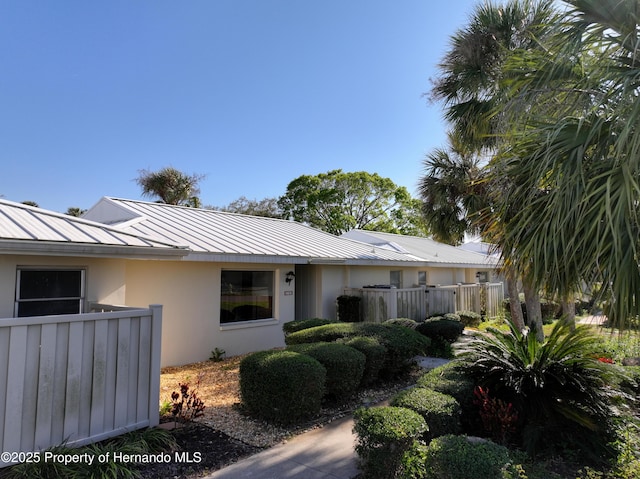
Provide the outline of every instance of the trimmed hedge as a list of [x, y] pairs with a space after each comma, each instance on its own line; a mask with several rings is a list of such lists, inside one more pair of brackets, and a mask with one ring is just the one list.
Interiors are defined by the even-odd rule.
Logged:
[[334, 397], [338, 399], [347, 397], [353, 394], [359, 385], [361, 381], [365, 367], [366, 357], [363, 353], [353, 348], [343, 344], [335, 343], [318, 342], [314, 343], [294, 345], [289, 346], [288, 350], [307, 355], [312, 357], [322, 364], [326, 370], [325, 395]]
[[389, 405], [410, 409], [421, 415], [425, 420], [429, 428], [428, 432], [424, 434], [427, 442], [436, 437], [448, 434], [456, 434], [460, 432], [461, 427], [460, 423], [461, 409], [459, 404], [452, 396], [430, 389], [417, 387], [399, 392], [391, 401]]
[[431, 441], [426, 450], [427, 477], [431, 479], [494, 479], [520, 477], [517, 467], [513, 465], [508, 449], [490, 441], [477, 439], [473, 440], [465, 436], [445, 435]]
[[326, 377], [326, 369], [322, 364], [312, 357], [291, 351], [271, 350], [254, 353], [243, 358], [239, 367], [239, 379], [242, 402], [247, 411], [261, 418], [281, 423], [293, 423], [300, 419], [312, 416], [320, 411]]
[[464, 329], [464, 325], [459, 321], [451, 319], [447, 319], [440, 317], [428, 318], [425, 322], [418, 324], [416, 331], [430, 338], [437, 338], [439, 337], [451, 343], [455, 342], [462, 333]]
[[361, 382], [361, 386], [365, 386], [373, 383], [379, 378], [379, 374], [385, 362], [387, 350], [375, 337], [356, 336], [352, 338], [340, 339], [336, 342], [344, 344], [361, 352], [365, 355], [366, 359], [365, 366]]
[[477, 327], [481, 324], [482, 317], [480, 314], [472, 311], [461, 310], [463, 311], [457, 311], [456, 313], [465, 327]]
[[476, 384], [472, 377], [468, 375], [463, 363], [459, 361], [451, 361], [451, 362], [427, 372], [418, 379], [416, 386], [420, 388], [427, 388], [452, 397], [459, 403], [461, 410], [461, 415], [460, 419], [465, 431], [478, 432], [482, 431], [482, 426], [479, 419], [478, 409], [474, 402], [474, 389]]
[[392, 375], [402, 371], [411, 363], [412, 358], [418, 355], [423, 355], [428, 351], [431, 341], [426, 337], [408, 328], [393, 324], [361, 323], [337, 323], [311, 328], [293, 333], [284, 338], [287, 345], [315, 342], [334, 342], [339, 339], [346, 339], [361, 336], [374, 337], [386, 348], [387, 352], [384, 365], [381, 371], [381, 375]]
[[327, 324], [331, 324], [339, 322], [338, 320], [319, 318], [310, 318], [312, 319], [297, 320], [291, 321], [283, 324], [282, 328], [285, 335], [290, 334], [294, 332], [310, 328]]
[[385, 320], [383, 324], [395, 324], [410, 328], [411, 329], [416, 329], [418, 322], [414, 320], [407, 318], [393, 318], [391, 319]]
[[362, 318], [360, 310], [361, 302], [362, 300], [360, 296], [342, 295], [337, 297], [337, 311], [338, 319], [343, 322], [358, 322], [362, 321]]
[[364, 478], [383, 479], [401, 477], [404, 460], [404, 456], [419, 445], [418, 440], [428, 428], [423, 418], [415, 412], [404, 408], [387, 406], [366, 409], [362, 408], [357, 410], [354, 414], [354, 431], [358, 437], [355, 449], [360, 458], [360, 465]]

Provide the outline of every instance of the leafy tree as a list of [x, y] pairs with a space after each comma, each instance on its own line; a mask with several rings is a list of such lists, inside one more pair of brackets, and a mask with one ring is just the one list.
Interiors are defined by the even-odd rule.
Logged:
[[255, 216], [278, 218], [282, 218], [282, 214], [278, 205], [276, 198], [270, 198], [268, 197], [261, 200], [249, 199], [245, 196], [241, 196], [227, 205], [220, 207], [211, 207], [214, 209], [221, 211], [236, 213]]
[[381, 177], [377, 173], [359, 172], [344, 172], [339, 169], [316, 175], [303, 175], [290, 182], [284, 195], [278, 199], [278, 205], [282, 210], [284, 216], [334, 234], [339, 235], [352, 229], [365, 229], [386, 232], [424, 236], [427, 232], [420, 214], [420, 201], [411, 197], [407, 189], [396, 185], [391, 179]]
[[197, 207], [202, 206], [198, 197], [200, 191], [197, 184], [204, 178], [204, 175], [193, 174], [191, 175], [186, 174], [172, 167], [166, 167], [156, 172], [152, 172], [147, 170], [140, 170], [136, 182], [142, 189], [143, 196], [160, 198], [160, 202], [173, 205], [183, 205]]

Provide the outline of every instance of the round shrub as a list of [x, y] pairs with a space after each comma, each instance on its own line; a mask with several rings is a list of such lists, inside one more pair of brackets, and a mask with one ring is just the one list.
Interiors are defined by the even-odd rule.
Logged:
[[418, 324], [416, 321], [408, 318], [392, 318], [394, 319], [389, 319], [385, 321], [384, 320], [384, 324], [395, 324], [406, 327], [411, 329], [415, 329]]
[[386, 348], [374, 337], [356, 336], [352, 338], [340, 339], [337, 341], [363, 353], [366, 358], [365, 366], [361, 382], [362, 387], [368, 385], [376, 381], [379, 377], [380, 371], [384, 364], [387, 352]]
[[339, 322], [337, 320], [318, 318], [310, 318], [312, 319], [297, 320], [288, 322], [283, 324], [284, 335], [310, 328], [327, 324], [331, 324]]
[[357, 443], [355, 449], [360, 459], [360, 465], [364, 478], [371, 478], [382, 479], [400, 477], [404, 454], [417, 446], [418, 440], [428, 428], [423, 418], [415, 412], [404, 408], [387, 406], [356, 410], [354, 414], [354, 431], [357, 436]]
[[447, 313], [443, 315], [444, 319], [447, 319], [453, 321], [461, 321], [461, 320], [460, 316], [456, 313]]
[[360, 335], [361, 327], [366, 323], [347, 323], [339, 322], [337, 323], [313, 327], [292, 333], [285, 337], [285, 343], [288, 345], [309, 343], [318, 342], [332, 342], [342, 338], [348, 338]]
[[408, 366], [416, 355], [424, 355], [427, 351], [431, 342], [428, 338], [408, 328], [392, 324], [362, 323], [336, 323], [307, 329], [290, 334], [284, 339], [287, 345], [317, 342], [333, 342], [339, 339], [350, 338], [357, 336], [374, 337], [386, 348], [387, 352], [384, 365], [381, 371], [381, 375], [392, 375], [402, 371]]
[[410, 409], [421, 415], [425, 420], [429, 428], [428, 432], [424, 435], [427, 441], [439, 436], [450, 434], [456, 434], [460, 432], [460, 423], [461, 409], [459, 403], [451, 396], [429, 389], [416, 387], [408, 390], [401, 391], [391, 400], [390, 405]]
[[487, 440], [477, 438], [473, 439], [465, 436], [446, 435], [433, 439], [428, 446], [426, 464], [429, 478], [438, 479], [493, 479], [519, 477], [516, 467], [512, 465], [508, 449], [504, 447]]
[[482, 317], [480, 314], [473, 311], [468, 311], [465, 310], [461, 311], [457, 311], [456, 313], [465, 327], [477, 327], [481, 324]]
[[312, 357], [322, 364], [326, 370], [325, 395], [334, 397], [338, 399], [348, 397], [356, 390], [360, 383], [363, 375], [366, 361], [366, 356], [359, 351], [343, 344], [320, 342], [288, 346], [290, 350], [307, 355]]
[[478, 409], [474, 402], [474, 389], [476, 384], [465, 368], [463, 363], [456, 361], [451, 362], [427, 372], [418, 379], [416, 386], [420, 388], [427, 388], [452, 397], [459, 403], [461, 410], [461, 415], [460, 420], [465, 431], [480, 432], [482, 429], [479, 420]]
[[460, 321], [449, 319], [441, 319], [431, 318], [417, 325], [416, 331], [430, 338], [437, 338], [439, 337], [451, 343], [455, 342], [462, 333], [464, 329], [464, 325]]
[[320, 411], [326, 377], [326, 368], [312, 357], [291, 351], [281, 351], [272, 350], [258, 352], [247, 356], [240, 362], [239, 373], [239, 380], [242, 402], [247, 411], [261, 418], [282, 423], [293, 423], [300, 419], [312, 416]]

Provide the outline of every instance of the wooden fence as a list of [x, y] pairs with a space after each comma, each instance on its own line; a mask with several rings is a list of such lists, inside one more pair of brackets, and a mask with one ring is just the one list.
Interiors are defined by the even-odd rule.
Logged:
[[464, 310], [472, 311], [485, 314], [486, 317], [495, 317], [499, 315], [502, 301], [504, 297], [503, 283], [479, 283], [477, 284], [463, 284], [440, 286], [427, 288], [427, 316], [448, 313]]
[[[12, 453], [36, 451], [64, 443], [77, 446], [102, 440], [131, 430], [158, 425], [159, 419], [160, 359], [162, 306], [152, 305], [149, 309], [101, 308], [116, 310], [112, 312], [19, 318], [0, 319], [0, 451]], [[0, 460], [0, 468], [10, 464]]]
[[499, 313], [504, 296], [502, 283], [483, 283], [479, 284], [461, 284], [446, 286], [407, 288], [344, 288], [344, 294], [362, 297], [361, 310], [363, 321], [381, 322], [387, 319], [400, 317], [421, 320], [432, 315], [449, 313], [462, 310], [466, 310], [483, 313], [488, 317], [496, 317]]
[[426, 304], [424, 300], [425, 292], [425, 287], [420, 287], [416, 288], [405, 288], [401, 289], [391, 288], [344, 288], [344, 294], [358, 296], [362, 297], [361, 310], [363, 321], [376, 322], [381, 322], [390, 318], [408, 318], [417, 320], [426, 318]]

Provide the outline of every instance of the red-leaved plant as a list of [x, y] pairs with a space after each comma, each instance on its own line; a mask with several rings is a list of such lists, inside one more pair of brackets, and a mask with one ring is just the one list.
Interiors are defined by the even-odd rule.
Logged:
[[172, 408], [171, 410], [175, 420], [180, 419], [181, 422], [188, 422], [202, 415], [205, 408], [204, 402], [198, 397], [197, 390], [198, 381], [196, 388], [190, 390], [188, 383], [179, 383], [180, 392], [174, 391], [171, 396], [172, 404]]
[[506, 403], [502, 400], [489, 395], [489, 389], [476, 386], [474, 393], [475, 398], [474, 403], [479, 406], [479, 413], [485, 430], [494, 441], [504, 445], [506, 444], [516, 431], [518, 419], [518, 413], [514, 408], [512, 403]]

